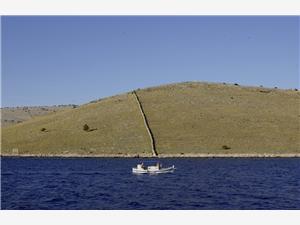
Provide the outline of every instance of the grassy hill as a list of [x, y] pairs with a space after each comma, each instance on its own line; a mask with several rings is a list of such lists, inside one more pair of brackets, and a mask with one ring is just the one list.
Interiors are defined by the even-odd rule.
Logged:
[[[237, 85], [187, 82], [144, 89], [136, 91], [143, 108], [156, 143], [156, 149], [159, 155], [168, 155], [177, 154], [181, 155], [198, 154], [300, 154], [300, 92], [293, 90], [270, 89], [259, 87], [242, 87]], [[19, 124], [2, 128], [2, 154], [73, 155], [97, 155], [112, 154], [122, 156], [128, 154], [151, 155], [151, 143], [141, 115], [133, 94], [130, 92], [89, 103], [73, 109], [68, 109], [54, 114], [37, 117]], [[83, 127], [86, 123], [90, 128], [86, 132]]]
[[2, 108], [0, 109], [1, 117], [1, 127], [4, 127], [12, 125], [26, 121], [38, 116], [54, 113], [61, 111], [68, 108], [78, 107], [75, 105], [61, 105], [57, 106], [40, 106], [20, 107], [8, 107]]

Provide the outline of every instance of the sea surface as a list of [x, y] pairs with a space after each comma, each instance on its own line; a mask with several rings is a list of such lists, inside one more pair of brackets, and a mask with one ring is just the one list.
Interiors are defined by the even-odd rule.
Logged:
[[159, 159], [163, 166], [173, 165], [177, 168], [174, 173], [152, 175], [146, 174], [136, 175], [131, 173], [131, 168], [141, 161], [146, 162], [150, 159], [132, 158], [33, 158], [1, 157], [1, 209], [8, 209], [125, 209], [156, 209], [160, 210], [167, 209], [212, 209], [216, 210], [231, 209], [300, 209], [300, 158], [171, 158]]

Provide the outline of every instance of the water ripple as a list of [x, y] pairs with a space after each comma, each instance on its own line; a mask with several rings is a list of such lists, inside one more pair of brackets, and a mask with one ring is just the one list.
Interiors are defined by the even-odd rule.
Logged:
[[15, 158], [3, 157], [1, 163], [2, 171], [1, 175], [2, 195], [1, 201], [3, 209], [153, 209], [157, 210], [162, 209], [300, 209], [300, 159], [177, 159], [173, 158], [161, 160], [164, 165], [176, 165], [177, 169], [173, 174], [145, 175], [133, 175], [130, 170], [136, 164], [143, 159], [137, 159], [87, 158], [83, 159], [37, 158]]

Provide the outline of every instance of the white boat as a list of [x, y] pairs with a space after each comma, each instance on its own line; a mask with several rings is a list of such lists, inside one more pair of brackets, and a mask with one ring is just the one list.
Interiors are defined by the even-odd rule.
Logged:
[[161, 164], [158, 163], [154, 166], [144, 166], [144, 165], [142, 162], [141, 164], [137, 164], [137, 166], [136, 168], [132, 168], [132, 172], [138, 174], [144, 174], [149, 173], [153, 174], [164, 173], [174, 172], [175, 168], [175, 166], [174, 165], [170, 167], [163, 168], [162, 169]]

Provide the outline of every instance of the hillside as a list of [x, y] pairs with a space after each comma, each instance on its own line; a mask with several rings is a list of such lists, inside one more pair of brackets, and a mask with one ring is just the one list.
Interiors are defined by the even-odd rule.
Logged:
[[[159, 156], [168, 155], [217, 154], [300, 154], [300, 91], [290, 90], [269, 89], [260, 87], [242, 87], [237, 85], [188, 82], [137, 90], [136, 92], [142, 106], [155, 140], [156, 150]], [[49, 115], [42, 116], [11, 126], [2, 129], [2, 154], [7, 155], [11, 154], [56, 155], [120, 155], [118, 156], [129, 155], [151, 156], [151, 142], [133, 93], [130, 92], [89, 103], [73, 109], [69, 109]], [[83, 130], [84, 123], [88, 125], [89, 131]]]
[[2, 108], [0, 109], [1, 117], [1, 127], [4, 127], [12, 125], [26, 121], [38, 116], [45, 115], [52, 113], [55, 113], [69, 108], [78, 107], [75, 105], [61, 105], [57, 106], [41, 106], [21, 107], [8, 107]]

